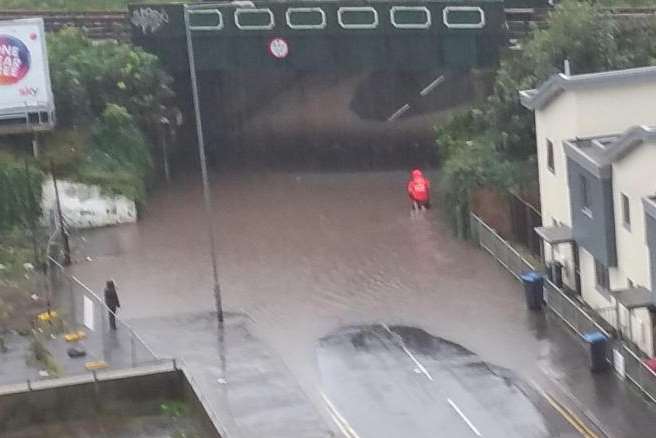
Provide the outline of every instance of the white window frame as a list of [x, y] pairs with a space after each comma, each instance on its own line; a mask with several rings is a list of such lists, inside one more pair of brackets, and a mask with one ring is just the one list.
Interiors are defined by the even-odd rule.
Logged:
[[[390, 21], [392, 25], [396, 28], [401, 29], [427, 29], [431, 27], [432, 23], [432, 18], [430, 10], [426, 7], [422, 6], [393, 6], [390, 10]], [[395, 15], [397, 11], [421, 11], [426, 13], [427, 21], [423, 24], [400, 24], [396, 22]]]
[[[443, 9], [443, 22], [446, 27], [452, 29], [480, 29], [484, 27], [486, 23], [485, 13], [482, 8], [478, 7], [470, 6], [448, 6]], [[468, 12], [475, 11], [479, 12], [480, 16], [480, 22], [476, 24], [472, 23], [463, 23], [449, 24], [448, 19], [448, 14], [452, 11], [459, 11]]]
[[[290, 29], [301, 30], [324, 29], [327, 24], [326, 15], [324, 10], [318, 7], [291, 7], [286, 10], [286, 24]], [[322, 23], [316, 25], [312, 24], [308, 24], [302, 25], [292, 24], [290, 20], [290, 15], [293, 13], [303, 13], [306, 12], [319, 12], [322, 17]]]
[[224, 24], [223, 15], [221, 11], [217, 9], [189, 9], [189, 15], [205, 15], [216, 14], [219, 18], [219, 23], [215, 26], [192, 26], [190, 23], [189, 29], [193, 31], [211, 31], [220, 30], [224, 28]]
[[[273, 12], [268, 8], [237, 8], [234, 13], [234, 21], [237, 28], [241, 30], [272, 30], [275, 26], [275, 18]], [[238, 20], [239, 15], [251, 13], [262, 13], [263, 11], [269, 14], [270, 20], [270, 24], [262, 26], [260, 25], [241, 25]]]
[[[379, 19], [378, 12], [375, 8], [368, 6], [357, 7], [340, 7], [337, 12], [339, 25], [344, 29], [374, 29], [378, 27], [379, 23]], [[364, 12], [362, 11], [373, 12], [374, 20], [373, 24], [346, 24], [343, 22], [342, 15], [345, 12]]]

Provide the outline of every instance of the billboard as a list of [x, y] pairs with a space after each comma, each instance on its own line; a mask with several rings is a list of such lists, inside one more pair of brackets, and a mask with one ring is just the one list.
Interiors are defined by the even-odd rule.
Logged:
[[46, 45], [46, 36], [42, 18], [31, 18], [18, 20], [0, 21], [0, 133], [9, 131], [18, 132], [51, 129], [54, 125], [54, 103], [51, 86]]

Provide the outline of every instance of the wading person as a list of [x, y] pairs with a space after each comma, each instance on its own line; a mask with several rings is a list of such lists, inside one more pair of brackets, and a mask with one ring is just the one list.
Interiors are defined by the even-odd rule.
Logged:
[[109, 309], [108, 315], [110, 328], [113, 330], [117, 330], [116, 323], [116, 313], [118, 308], [120, 308], [120, 304], [119, 299], [117, 293], [115, 284], [113, 280], [106, 281], [105, 296], [105, 303]]
[[412, 209], [415, 210], [428, 209], [430, 206], [430, 181], [425, 177], [420, 169], [415, 169], [411, 172], [407, 187], [408, 194], [412, 204]]

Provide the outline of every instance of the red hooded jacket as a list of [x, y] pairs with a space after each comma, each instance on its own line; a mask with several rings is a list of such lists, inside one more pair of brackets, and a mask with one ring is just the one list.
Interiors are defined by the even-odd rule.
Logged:
[[424, 177], [420, 169], [416, 169], [411, 172], [411, 177], [409, 181], [407, 186], [408, 194], [412, 201], [421, 202], [425, 202], [429, 201], [430, 197], [430, 181]]

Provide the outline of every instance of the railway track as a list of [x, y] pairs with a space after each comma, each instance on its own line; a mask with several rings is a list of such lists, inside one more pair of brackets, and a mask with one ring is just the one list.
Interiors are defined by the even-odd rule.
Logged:
[[[88, 36], [93, 39], [105, 39], [130, 40], [130, 29], [127, 11], [82, 11], [78, 12], [62, 11], [8, 10], [10, 11], [0, 11], [0, 20], [5, 19], [36, 17], [43, 17], [47, 31], [56, 31], [62, 28], [70, 26], [84, 29]], [[508, 37], [511, 42], [516, 41], [528, 32], [534, 24], [538, 25], [546, 19], [549, 9], [523, 8], [509, 8], [505, 10], [508, 29]], [[609, 8], [608, 11], [619, 18], [626, 19], [642, 19], [656, 16], [656, 6], [646, 8]]]

